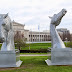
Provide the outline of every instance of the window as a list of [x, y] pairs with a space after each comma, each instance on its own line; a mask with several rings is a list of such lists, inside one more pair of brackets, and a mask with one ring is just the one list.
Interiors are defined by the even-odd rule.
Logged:
[[34, 35], [33, 36], [34, 38]]

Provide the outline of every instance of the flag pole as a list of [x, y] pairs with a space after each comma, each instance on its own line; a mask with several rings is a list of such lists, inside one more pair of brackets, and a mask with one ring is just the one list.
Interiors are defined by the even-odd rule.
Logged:
[[40, 25], [38, 25], [39, 35], [39, 43], [40, 41]]

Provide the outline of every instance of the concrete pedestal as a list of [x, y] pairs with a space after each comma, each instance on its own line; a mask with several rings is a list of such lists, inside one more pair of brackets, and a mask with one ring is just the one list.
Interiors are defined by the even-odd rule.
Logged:
[[15, 51], [0, 51], [0, 67], [19, 67], [21, 65], [22, 61], [20, 61], [20, 58], [18, 57], [20, 57], [18, 53], [17, 55]]
[[48, 65], [72, 65], [72, 48], [54, 48], [52, 49], [51, 50], [51, 60], [47, 59], [48, 60], [45, 60]]

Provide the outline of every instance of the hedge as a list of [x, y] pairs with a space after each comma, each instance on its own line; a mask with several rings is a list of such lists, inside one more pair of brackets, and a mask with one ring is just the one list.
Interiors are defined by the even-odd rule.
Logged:
[[50, 51], [46, 49], [42, 49], [40, 50], [20, 50], [20, 53], [45, 53], [50, 52]]

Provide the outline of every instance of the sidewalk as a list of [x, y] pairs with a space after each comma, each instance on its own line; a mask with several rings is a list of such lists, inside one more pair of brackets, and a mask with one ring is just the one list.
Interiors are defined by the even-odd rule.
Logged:
[[51, 54], [22, 54], [19, 56], [51, 56]]

